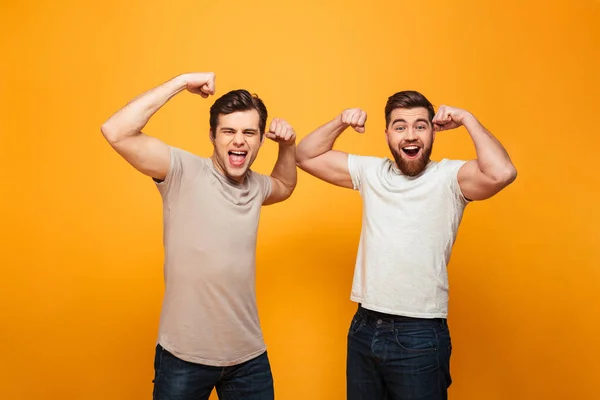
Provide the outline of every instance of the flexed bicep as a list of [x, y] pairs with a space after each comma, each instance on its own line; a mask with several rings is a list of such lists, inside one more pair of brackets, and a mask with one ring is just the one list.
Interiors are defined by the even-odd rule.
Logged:
[[170, 154], [169, 145], [154, 137], [139, 133], [139, 134], [131, 136], [115, 142], [109, 142], [115, 151], [119, 154], [131, 165], [140, 172], [148, 176], [158, 180], [164, 180], [168, 171], [170, 164]]
[[299, 168], [312, 175], [322, 180], [335, 185], [348, 188], [354, 188], [348, 166], [348, 153], [335, 150], [330, 150], [316, 157], [305, 160], [298, 163]]

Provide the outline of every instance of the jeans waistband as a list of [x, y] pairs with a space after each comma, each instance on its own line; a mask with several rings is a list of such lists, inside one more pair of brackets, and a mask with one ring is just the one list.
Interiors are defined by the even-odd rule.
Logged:
[[446, 318], [425, 318], [411, 317], [389, 314], [363, 308], [361, 303], [358, 306], [357, 314], [364, 318], [368, 322], [373, 322], [379, 324], [385, 324], [420, 323], [427, 323], [444, 326], [443, 327], [447, 326], [447, 322]]

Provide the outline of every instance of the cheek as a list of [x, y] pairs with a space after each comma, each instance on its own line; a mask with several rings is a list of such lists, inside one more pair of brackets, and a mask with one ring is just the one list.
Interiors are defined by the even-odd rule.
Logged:
[[388, 133], [387, 136], [387, 141], [389, 145], [395, 148], [398, 147], [402, 140], [402, 135], [396, 132], [392, 132], [394, 133]]
[[228, 144], [229, 142], [226, 137], [220, 136], [215, 139], [214, 144], [215, 148], [220, 151], [227, 151]]
[[426, 132], [428, 133], [424, 133], [421, 137], [421, 140], [424, 146], [425, 147], [430, 147], [433, 141], [433, 134], [430, 132]]
[[250, 147], [254, 150], [257, 150], [261, 145], [261, 141], [260, 136], [256, 135], [258, 136], [253, 136], [247, 139], [247, 142]]

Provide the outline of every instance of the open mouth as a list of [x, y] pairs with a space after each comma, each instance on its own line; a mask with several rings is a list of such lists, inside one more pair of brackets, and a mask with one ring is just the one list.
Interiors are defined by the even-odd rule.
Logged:
[[410, 145], [402, 148], [402, 151], [410, 158], [416, 158], [420, 151], [420, 146]]
[[229, 161], [232, 166], [234, 166], [238, 167], [243, 165], [245, 161], [247, 155], [247, 151], [229, 151], [228, 153], [229, 157]]

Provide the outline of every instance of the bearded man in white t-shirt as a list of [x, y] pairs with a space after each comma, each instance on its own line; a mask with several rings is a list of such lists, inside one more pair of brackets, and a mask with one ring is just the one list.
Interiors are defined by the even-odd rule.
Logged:
[[[403, 399], [436, 400], [447, 399], [447, 391], [451, 383], [450, 362], [452, 347], [447, 321], [448, 305], [448, 286], [447, 267], [465, 207], [472, 201], [490, 198], [514, 181], [518, 173], [501, 143], [469, 111], [442, 105], [436, 113], [433, 106], [425, 96], [415, 91], [402, 91], [390, 96], [385, 107], [386, 137], [393, 158], [385, 158], [354, 155], [332, 149], [339, 135], [349, 127], [364, 134], [367, 115], [362, 109], [348, 109], [304, 138], [298, 145], [296, 156], [297, 165], [306, 172], [332, 184], [360, 191], [363, 202], [363, 221], [353, 281], [351, 299], [360, 305], [349, 327], [347, 358], [347, 398], [353, 400]], [[473, 140], [478, 157], [469, 161], [443, 159], [438, 162], [430, 159], [436, 133], [464, 126]]]

